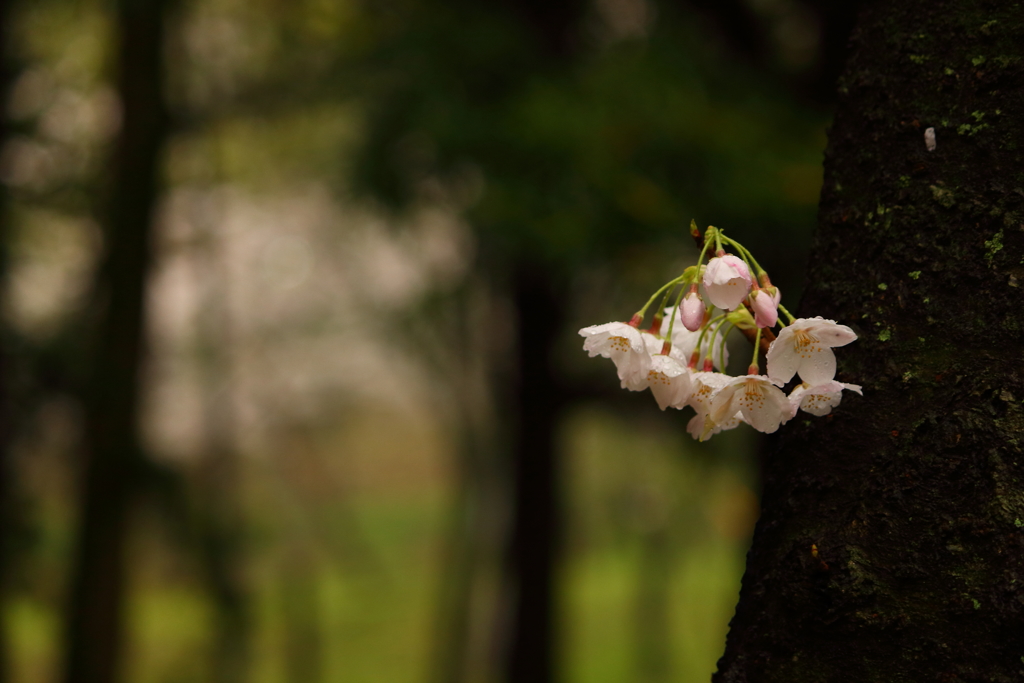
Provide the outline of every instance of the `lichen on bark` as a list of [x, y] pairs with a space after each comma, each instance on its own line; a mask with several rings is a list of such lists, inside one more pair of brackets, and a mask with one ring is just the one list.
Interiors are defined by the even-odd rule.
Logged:
[[[825, 161], [825, 181], [802, 309], [854, 326], [861, 338], [841, 354], [838, 379], [864, 384], [864, 398], [847, 397], [828, 420], [793, 420], [783, 431], [766, 464], [762, 507], [725, 653], [713, 680], [717, 683], [847, 681], [1007, 681], [1024, 679], [1024, 436], [1024, 317], [1020, 305], [1024, 274], [1024, 34], [1024, 4], [1010, 2], [900, 0], [866, 5], [855, 31]], [[923, 135], [934, 127], [936, 147], [929, 152]]]

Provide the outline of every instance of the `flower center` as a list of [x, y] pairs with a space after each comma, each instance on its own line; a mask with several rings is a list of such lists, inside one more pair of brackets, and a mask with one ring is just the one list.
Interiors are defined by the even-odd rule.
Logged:
[[814, 353], [821, 351], [820, 341], [813, 335], [805, 330], [794, 330], [796, 352], [803, 358], [809, 358]]
[[670, 385], [670, 378], [665, 374], [661, 372], [653, 370], [649, 370], [648, 377], [649, 382], [653, 383], [657, 382], [666, 385]]
[[763, 388], [760, 381], [756, 379], [748, 379], [745, 383], [743, 394], [739, 400], [740, 404], [748, 408], [759, 408], [763, 406], [765, 399]]
[[620, 336], [613, 336], [609, 338], [611, 350], [622, 352], [627, 352], [631, 350], [631, 346], [627, 338]]
[[713, 390], [710, 386], [700, 383], [697, 389], [692, 395], [692, 399], [697, 403], [703, 407], [710, 396]]

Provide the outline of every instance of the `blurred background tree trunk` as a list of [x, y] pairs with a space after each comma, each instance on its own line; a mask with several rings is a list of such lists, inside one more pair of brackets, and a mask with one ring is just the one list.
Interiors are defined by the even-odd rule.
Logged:
[[[13, 334], [5, 319], [0, 318], [0, 612], [8, 605], [9, 590], [10, 522], [12, 518], [12, 469], [10, 450], [14, 427], [14, 408], [12, 379], [13, 365], [12, 351], [14, 347]], [[14, 76], [9, 47], [12, 0], [0, 0], [0, 149], [6, 144], [10, 136], [10, 123], [7, 111], [7, 105]], [[9, 222], [8, 191], [5, 184], [0, 183], [0, 300], [6, 299], [9, 269], [8, 247], [10, 238]], [[8, 681], [8, 643], [6, 621], [1, 621], [0, 626], [0, 683]]]
[[[940, 3], [907, 0], [868, 5], [852, 38], [853, 52], [839, 86], [840, 100], [826, 155], [824, 187], [801, 314], [829, 317], [854, 326], [861, 339], [841, 351], [839, 380], [864, 384], [864, 398], [848, 395], [829, 420], [794, 420], [784, 430], [766, 466], [762, 508], [717, 683], [816, 681], [1011, 681], [1024, 676], [1019, 644], [1024, 636], [1024, 587], [1019, 559], [1024, 548], [1024, 500], [1019, 493], [1024, 464], [1020, 435], [1024, 429], [1024, 376], [1019, 369], [1024, 321], [1019, 292], [1024, 256], [1024, 121], [1018, 114], [1024, 104], [1024, 16], [1019, 5], [955, 0]], [[934, 150], [925, 145], [928, 129], [934, 129]]]
[[84, 452], [80, 522], [70, 585], [70, 605], [65, 628], [66, 648], [63, 677], [68, 682], [118, 681], [122, 638], [125, 583], [125, 548], [128, 514], [141, 460], [138, 426], [141, 381], [140, 368], [144, 353], [146, 284], [151, 264], [154, 214], [159, 192], [162, 153], [168, 133], [168, 117], [163, 97], [164, 0], [120, 0], [116, 6], [117, 86], [121, 111], [120, 129], [112, 158], [111, 184], [106, 195], [105, 251], [94, 288], [96, 324], [84, 404]]
[[514, 384], [512, 414], [512, 499], [513, 509], [508, 560], [512, 597], [512, 626], [509, 636], [505, 680], [516, 683], [546, 683], [555, 679], [554, 665], [556, 617], [555, 602], [556, 567], [563, 523], [560, 496], [557, 432], [565, 406], [565, 399], [552, 364], [552, 356], [560, 329], [558, 322], [564, 319], [564, 294], [554, 285], [552, 274], [545, 268], [526, 262], [518, 265], [514, 275], [514, 300], [517, 335], [517, 380]]

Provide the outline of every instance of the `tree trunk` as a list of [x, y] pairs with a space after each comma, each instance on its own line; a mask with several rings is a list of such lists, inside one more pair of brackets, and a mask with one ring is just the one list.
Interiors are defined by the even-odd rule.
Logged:
[[[0, 318], [0, 613], [4, 610], [8, 603], [10, 591], [8, 579], [9, 573], [10, 522], [13, 516], [12, 506], [13, 478], [10, 450], [14, 429], [14, 404], [11, 376], [14, 365], [13, 348], [13, 333], [5, 318]], [[11, 132], [6, 106], [15, 75], [9, 50], [12, 8], [10, 0], [0, 0], [0, 106], [0, 149], [6, 144]], [[5, 184], [0, 183], [0, 298], [6, 299], [9, 279], [9, 194]], [[9, 681], [9, 660], [6, 622], [0, 620], [0, 683]]]
[[97, 278], [98, 319], [84, 409], [85, 455], [80, 526], [70, 588], [70, 609], [65, 627], [66, 646], [63, 679], [69, 683], [116, 682], [119, 678], [118, 663], [122, 629], [122, 607], [124, 587], [124, 547], [128, 509], [139, 460], [138, 411], [145, 324], [145, 287], [150, 265], [153, 212], [158, 193], [160, 160], [168, 129], [163, 90], [162, 48], [165, 4], [163, 0], [120, 0], [117, 5], [118, 75], [117, 87], [122, 107], [122, 123], [113, 161], [107, 211], [106, 254]]
[[[802, 315], [821, 315], [856, 327], [861, 339], [839, 351], [839, 380], [864, 384], [864, 398], [848, 394], [830, 418], [797, 418], [785, 426], [765, 469], [763, 504], [725, 653], [713, 680], [718, 683], [848, 681], [1012, 681], [1024, 678], [1024, 495], [1020, 494], [1024, 473], [1024, 375], [1019, 370], [1024, 314], [1018, 306], [1024, 259], [1024, 8], [1019, 3], [901, 0], [866, 6], [857, 29], [825, 160], [825, 182]], [[926, 148], [926, 129], [935, 128], [935, 151]]]
[[509, 569], [513, 596], [511, 628], [505, 678], [508, 683], [549, 683], [556, 678], [554, 670], [555, 610], [554, 592], [557, 551], [560, 541], [561, 517], [555, 437], [564, 403], [552, 371], [550, 356], [558, 330], [557, 322], [563, 319], [560, 300], [554, 290], [551, 275], [542, 268], [521, 262], [515, 270], [514, 299], [517, 316], [518, 385], [514, 394], [512, 442], [513, 490]]

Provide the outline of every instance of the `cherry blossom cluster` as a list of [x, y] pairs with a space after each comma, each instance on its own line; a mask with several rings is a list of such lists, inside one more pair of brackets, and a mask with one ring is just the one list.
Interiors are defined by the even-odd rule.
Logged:
[[[840, 403], [843, 389], [861, 393], [861, 386], [835, 381], [836, 359], [832, 350], [858, 338], [851, 328], [820, 317], [795, 319], [781, 304], [781, 295], [749, 250], [711, 225], [701, 239], [695, 223], [690, 230], [703, 247], [697, 263], [660, 288], [628, 323], [614, 322], [583, 328], [578, 333], [585, 338], [583, 348], [592, 356], [608, 357], [615, 363], [622, 388], [634, 391], [650, 390], [661, 409], [691, 407], [697, 412], [688, 425], [688, 432], [700, 441], [745, 422], [760, 432], [772, 433], [802, 410], [816, 416], [826, 415]], [[744, 376], [726, 375], [728, 361], [727, 336], [737, 329], [754, 342], [753, 358]], [[650, 328], [641, 329], [645, 312], [661, 298]], [[766, 355], [766, 374], [761, 374], [759, 356], [763, 339], [770, 342]], [[787, 394], [782, 390], [797, 375], [801, 381]], [[704, 257], [713, 249], [714, 255], [704, 264]], [[780, 311], [789, 323], [779, 318]]]

